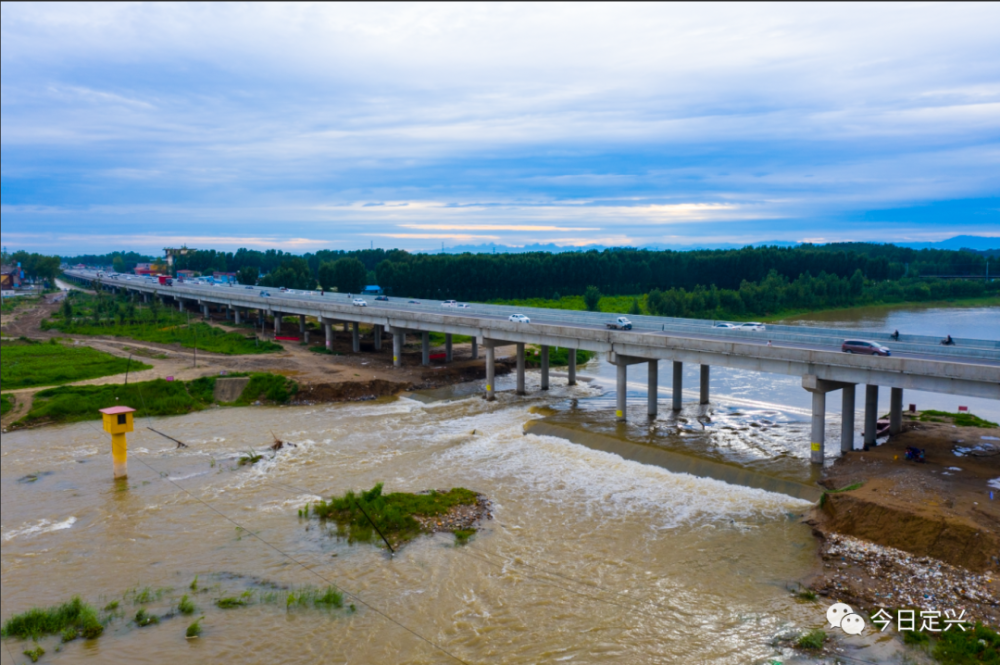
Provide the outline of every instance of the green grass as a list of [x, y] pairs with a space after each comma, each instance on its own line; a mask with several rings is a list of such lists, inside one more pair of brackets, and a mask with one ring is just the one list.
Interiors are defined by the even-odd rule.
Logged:
[[812, 650], [819, 649], [822, 647], [827, 638], [827, 634], [823, 630], [817, 629], [809, 632], [799, 637], [796, 644], [799, 648]]
[[0, 312], [6, 314], [11, 313], [16, 310], [20, 306], [24, 306], [38, 302], [40, 298], [32, 296], [19, 296], [15, 297], [4, 297], [0, 303]]
[[[429, 335], [429, 339], [432, 346], [443, 346], [446, 342], [446, 338], [444, 333], [430, 332]], [[471, 336], [459, 335], [456, 334], [452, 336], [453, 344], [471, 343], [472, 338]]]
[[72, 312], [68, 319], [62, 311], [42, 322], [42, 330], [56, 329], [67, 334], [90, 335], [109, 335], [162, 344], [179, 344], [183, 347], [228, 355], [258, 354], [280, 351], [284, 348], [279, 344], [237, 332], [230, 332], [196, 320], [200, 315], [193, 315], [163, 306], [138, 305], [126, 299], [98, 296], [74, 292], [70, 301]]
[[203, 617], [195, 621], [186, 628], [185, 635], [188, 638], [193, 638], [198, 637], [202, 634], [202, 629], [200, 623]]
[[41, 646], [36, 644], [34, 648], [29, 650], [24, 650], [22, 653], [30, 659], [32, 663], [37, 663], [41, 656], [45, 654], [45, 650]]
[[[549, 363], [551, 367], [568, 366], [570, 349], [563, 347], [549, 347]], [[536, 347], [529, 347], [525, 353], [525, 362], [527, 367], [540, 367], [541, 361], [540, 350]], [[576, 350], [576, 357], [577, 365], [581, 365], [587, 362], [595, 355], [595, 352], [583, 350]]]
[[975, 626], [967, 626], [966, 632], [953, 628], [946, 632], [942, 632], [933, 649], [932, 654], [939, 662], [957, 665], [1000, 665], [1000, 634], [978, 622]]
[[[582, 295], [576, 296], [563, 296], [558, 299], [533, 298], [523, 299], [507, 299], [491, 300], [488, 304], [506, 305], [514, 307], [530, 307], [571, 310], [586, 311], [586, 306]], [[646, 307], [646, 295], [601, 296], [598, 306], [598, 311], [616, 314], [627, 314], [632, 307], [634, 301], [637, 300], [642, 314], [648, 314]]]
[[946, 418], [956, 425], [968, 427], [991, 428], [997, 428], [998, 424], [978, 417], [970, 413], [953, 413], [934, 410], [925, 410], [920, 413], [919, 420], [922, 422], [947, 422]]
[[329, 502], [320, 501], [308, 507], [306, 512], [323, 520], [331, 520], [337, 522], [339, 535], [346, 536], [350, 542], [370, 542], [379, 537], [372, 527], [372, 520], [384, 536], [391, 541], [402, 542], [410, 540], [421, 532], [422, 526], [413, 516], [433, 516], [443, 514], [456, 505], [471, 505], [476, 503], [477, 495], [472, 491], [462, 488], [454, 488], [447, 492], [432, 491], [426, 494], [398, 493], [382, 494], [383, 484], [379, 483], [370, 490], [359, 493], [348, 491], [341, 497], [332, 497]]
[[193, 614], [197, 609], [193, 601], [191, 601], [188, 595], [184, 593], [178, 604], [178, 611], [182, 614], [187, 616]]
[[[128, 385], [68, 386], [47, 389], [36, 393], [31, 410], [14, 425], [21, 426], [75, 422], [100, 419], [99, 409], [117, 405], [126, 405], [136, 409], [135, 417], [180, 415], [204, 409], [214, 404], [215, 376], [188, 381], [167, 381], [163, 379], [133, 383]], [[233, 405], [247, 405], [259, 399], [284, 404], [297, 390], [297, 386], [293, 381], [278, 375], [255, 373], [240, 397]]]
[[42, 636], [59, 634], [65, 637], [70, 630], [87, 639], [92, 639], [100, 636], [104, 629], [93, 607], [83, 602], [78, 596], [74, 596], [68, 603], [48, 608], [35, 608], [13, 616], [3, 623], [0, 633], [0, 637], [6, 638], [13, 637], [24, 639], [37, 639]]
[[7, 395], [0, 395], [0, 415], [5, 415], [14, 408], [14, 403], [11, 397]]
[[10, 342], [3, 343], [0, 361], [0, 383], [5, 390], [39, 386], [57, 385], [117, 374], [123, 374], [127, 371], [141, 371], [152, 367], [134, 359], [130, 362], [127, 358], [121, 358], [84, 346], [66, 346], [53, 341], [45, 344]]
[[140, 608], [136, 613], [134, 619], [136, 624], [140, 627], [145, 627], [151, 625], [155, 625], [159, 623], [159, 617], [150, 613], [144, 608]]

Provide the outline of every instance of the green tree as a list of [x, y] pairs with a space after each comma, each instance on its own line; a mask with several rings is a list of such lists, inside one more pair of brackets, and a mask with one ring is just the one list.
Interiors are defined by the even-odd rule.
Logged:
[[585, 305], [588, 311], [597, 311], [601, 297], [601, 292], [596, 286], [588, 286], [585, 291], [583, 296]]
[[632, 302], [628, 311], [628, 314], [633, 315], [641, 315], [642, 313], [639, 302], [637, 298], [633, 298]]
[[259, 269], [255, 266], [248, 266], [250, 265], [239, 268], [237, 272], [237, 280], [239, 284], [252, 286], [256, 285], [259, 277]]
[[864, 284], [864, 276], [859, 267], [852, 275], [849, 282], [851, 295], [858, 296], [862, 295]]
[[329, 261], [321, 263], [318, 269], [318, 281], [321, 289], [325, 292], [333, 289], [336, 285], [336, 262]]
[[367, 277], [367, 270], [362, 262], [355, 258], [344, 258], [337, 261], [334, 266], [335, 284], [338, 290], [343, 293], [358, 293], [364, 288], [364, 282]]
[[67, 323], [71, 323], [73, 316], [73, 308], [69, 298], [68, 297], [63, 300], [63, 304], [61, 309], [63, 317]]
[[120, 273], [124, 273], [126, 269], [125, 262], [121, 255], [115, 255], [112, 263], [114, 271]]

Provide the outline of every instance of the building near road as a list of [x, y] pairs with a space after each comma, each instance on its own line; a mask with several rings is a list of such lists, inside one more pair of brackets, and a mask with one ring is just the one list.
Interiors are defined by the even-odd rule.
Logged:
[[22, 284], [23, 276], [21, 268], [16, 265], [5, 265], [0, 268], [0, 289], [5, 290], [12, 290], [20, 288]]
[[192, 279], [196, 277], [196, 271], [183, 269], [181, 270], [177, 270], [176, 273], [177, 278], [183, 280], [187, 280]]
[[384, 292], [382, 288], [377, 285], [368, 285], [363, 288], [362, 295], [382, 295]]
[[154, 271], [153, 264], [149, 263], [137, 263], [134, 269], [134, 274], [144, 276], [152, 275]]

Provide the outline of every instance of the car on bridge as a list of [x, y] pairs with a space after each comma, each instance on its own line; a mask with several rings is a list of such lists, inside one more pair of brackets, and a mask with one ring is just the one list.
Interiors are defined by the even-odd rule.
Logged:
[[367, 307], [367, 303], [364, 299], [360, 298], [354, 298], [352, 302], [352, 305], [358, 307]]
[[260, 297], [271, 297], [271, 295], [269, 292], [265, 291], [261, 291], [260, 293]]
[[860, 354], [878, 356], [891, 356], [890, 349], [876, 342], [865, 340], [849, 339], [842, 342], [842, 351], [846, 353], [852, 354], [856, 353]]
[[735, 324], [723, 322], [719, 322], [712, 327], [719, 329], [736, 329], [738, 326]]
[[389, 300], [388, 296], [382, 295], [380, 295], [375, 298], [376, 301], [388, 302]]
[[632, 323], [627, 317], [621, 316], [612, 321], [606, 324], [608, 329], [621, 330], [632, 330]]
[[471, 305], [470, 305], [466, 303], [460, 303], [455, 305], [456, 308], [463, 309], [471, 309]]
[[523, 323], [527, 324], [530, 323], [530, 318], [522, 314], [514, 314], [510, 315], [508, 321], [518, 323]]
[[453, 300], [447, 300], [443, 302], [442, 301], [442, 306], [445, 307], [457, 307], [458, 305], [457, 301]]
[[766, 326], [762, 323], [756, 322], [747, 322], [734, 327], [735, 329], [743, 331], [762, 332], [766, 330]]
[[414, 300], [409, 300], [407, 304], [420, 304], [420, 301]]

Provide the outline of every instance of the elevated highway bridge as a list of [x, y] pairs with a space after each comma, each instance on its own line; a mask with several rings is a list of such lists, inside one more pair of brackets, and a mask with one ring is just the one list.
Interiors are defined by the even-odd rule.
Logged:
[[[517, 393], [525, 393], [525, 343], [540, 346], [541, 390], [549, 389], [549, 348], [560, 347], [603, 353], [617, 368], [617, 418], [624, 420], [628, 366], [648, 362], [648, 414], [655, 417], [659, 406], [657, 398], [659, 360], [672, 361], [672, 409], [681, 409], [683, 363], [700, 364], [700, 401], [708, 404], [711, 365], [800, 376], [803, 388], [812, 394], [811, 461], [821, 464], [824, 458], [826, 395], [841, 390], [843, 411], [841, 451], [853, 449], [856, 387], [865, 385], [864, 431], [866, 444], [875, 443], [879, 387], [890, 388], [890, 432], [898, 432], [901, 426], [903, 393], [906, 389], [1000, 399], [1000, 341], [955, 338], [953, 346], [942, 346], [939, 338], [902, 334], [896, 340], [887, 333], [770, 325], [764, 333], [713, 327], [711, 321], [651, 316], [632, 316], [633, 330], [609, 330], [606, 325], [613, 314], [478, 304], [465, 308], [443, 307], [441, 301], [422, 301], [393, 297], [387, 303], [368, 298], [366, 307], [353, 306], [350, 295], [185, 283], [168, 286], [136, 276], [111, 278], [87, 271], [70, 270], [64, 273], [69, 279], [111, 290], [124, 290], [141, 296], [175, 302], [180, 309], [197, 306], [207, 317], [211, 308], [221, 308], [237, 323], [254, 316], [261, 323], [272, 317], [276, 333], [280, 332], [282, 316], [299, 315], [300, 330], [305, 331], [305, 317], [314, 317], [324, 328], [327, 346], [332, 346], [334, 324], [353, 328], [353, 351], [360, 352], [360, 324], [373, 326], [376, 349], [380, 348], [384, 334], [392, 336], [394, 363], [400, 365], [405, 334], [416, 334], [422, 339], [422, 363], [430, 364], [430, 331], [446, 334], [446, 360], [451, 361], [452, 335], [471, 336], [474, 358], [478, 358], [480, 346], [485, 352], [487, 400], [494, 399], [494, 349], [499, 346], [517, 345]], [[841, 350], [843, 340], [859, 337], [891, 346], [891, 357], [844, 354]], [[569, 353], [568, 382], [576, 382], [575, 353]], [[507, 319], [514, 312], [530, 316], [530, 323], [515, 323]]]

